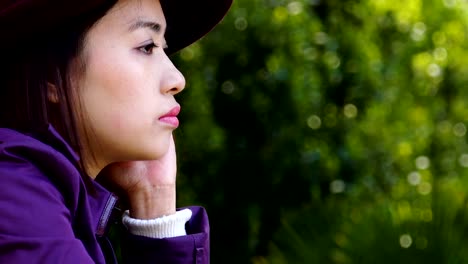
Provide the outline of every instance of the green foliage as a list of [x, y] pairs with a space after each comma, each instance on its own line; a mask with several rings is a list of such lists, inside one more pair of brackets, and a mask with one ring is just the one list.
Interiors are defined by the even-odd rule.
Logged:
[[181, 128], [176, 132], [179, 158], [179, 205], [200, 203], [209, 210], [212, 227], [212, 263], [467, 263], [468, 198], [468, 147], [466, 142], [468, 63], [467, 32], [468, 20], [468, 4], [458, 0], [415, 0], [403, 1], [381, 0], [235, 0], [234, 6], [223, 22], [206, 38], [181, 52], [173, 58], [187, 79], [187, 87], [180, 99], [183, 106]]

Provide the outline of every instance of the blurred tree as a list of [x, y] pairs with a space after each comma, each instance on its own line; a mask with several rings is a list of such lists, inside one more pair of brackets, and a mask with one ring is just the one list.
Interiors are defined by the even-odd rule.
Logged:
[[452, 263], [468, 263], [466, 230], [468, 163], [465, 124], [468, 120], [467, 89], [468, 77], [467, 20], [468, 2], [455, 0], [412, 0], [401, 2], [386, 0], [236, 0], [231, 11], [219, 27], [200, 42], [184, 50], [173, 58], [187, 78], [187, 88], [181, 95], [182, 125], [176, 133], [180, 161], [179, 204], [199, 202], [208, 208], [212, 225], [212, 263], [393, 263], [397, 262]]

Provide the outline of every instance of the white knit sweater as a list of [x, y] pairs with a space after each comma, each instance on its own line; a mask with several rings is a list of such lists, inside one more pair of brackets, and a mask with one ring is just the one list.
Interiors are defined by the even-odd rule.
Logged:
[[192, 211], [189, 209], [183, 209], [185, 210], [177, 211], [174, 215], [163, 216], [158, 218], [146, 220], [131, 218], [128, 210], [124, 212], [123, 219], [122, 218], [123, 223], [132, 234], [154, 238], [166, 238], [173, 237], [182, 236], [186, 235], [185, 224], [190, 219], [192, 215]]

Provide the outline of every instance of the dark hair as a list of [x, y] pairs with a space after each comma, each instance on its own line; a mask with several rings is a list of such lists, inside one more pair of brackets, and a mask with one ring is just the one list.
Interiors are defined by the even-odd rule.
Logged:
[[[86, 14], [82, 14], [54, 28], [41, 30], [33, 36], [27, 36], [12, 43], [4, 44], [0, 43], [0, 127], [10, 128], [21, 132], [28, 133], [51, 123], [64, 139], [73, 147], [80, 157], [81, 162], [83, 162], [81, 150], [82, 143], [79, 137], [77, 121], [81, 114], [75, 112], [78, 97], [73, 89], [71, 77], [73, 62], [78, 62], [78, 71], [84, 71], [85, 62], [81, 55], [85, 44], [85, 37], [90, 28], [114, 5], [116, 1], [108, 1], [98, 9]], [[58, 98], [58, 103], [51, 102], [48, 97], [48, 88], [51, 84], [55, 88]]]

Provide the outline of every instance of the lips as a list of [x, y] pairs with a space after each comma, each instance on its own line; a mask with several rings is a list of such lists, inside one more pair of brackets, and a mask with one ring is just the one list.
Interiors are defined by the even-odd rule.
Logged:
[[176, 128], [179, 126], [179, 121], [177, 117], [180, 111], [180, 106], [176, 106], [173, 108], [168, 112], [159, 118], [159, 121], [163, 122]]

